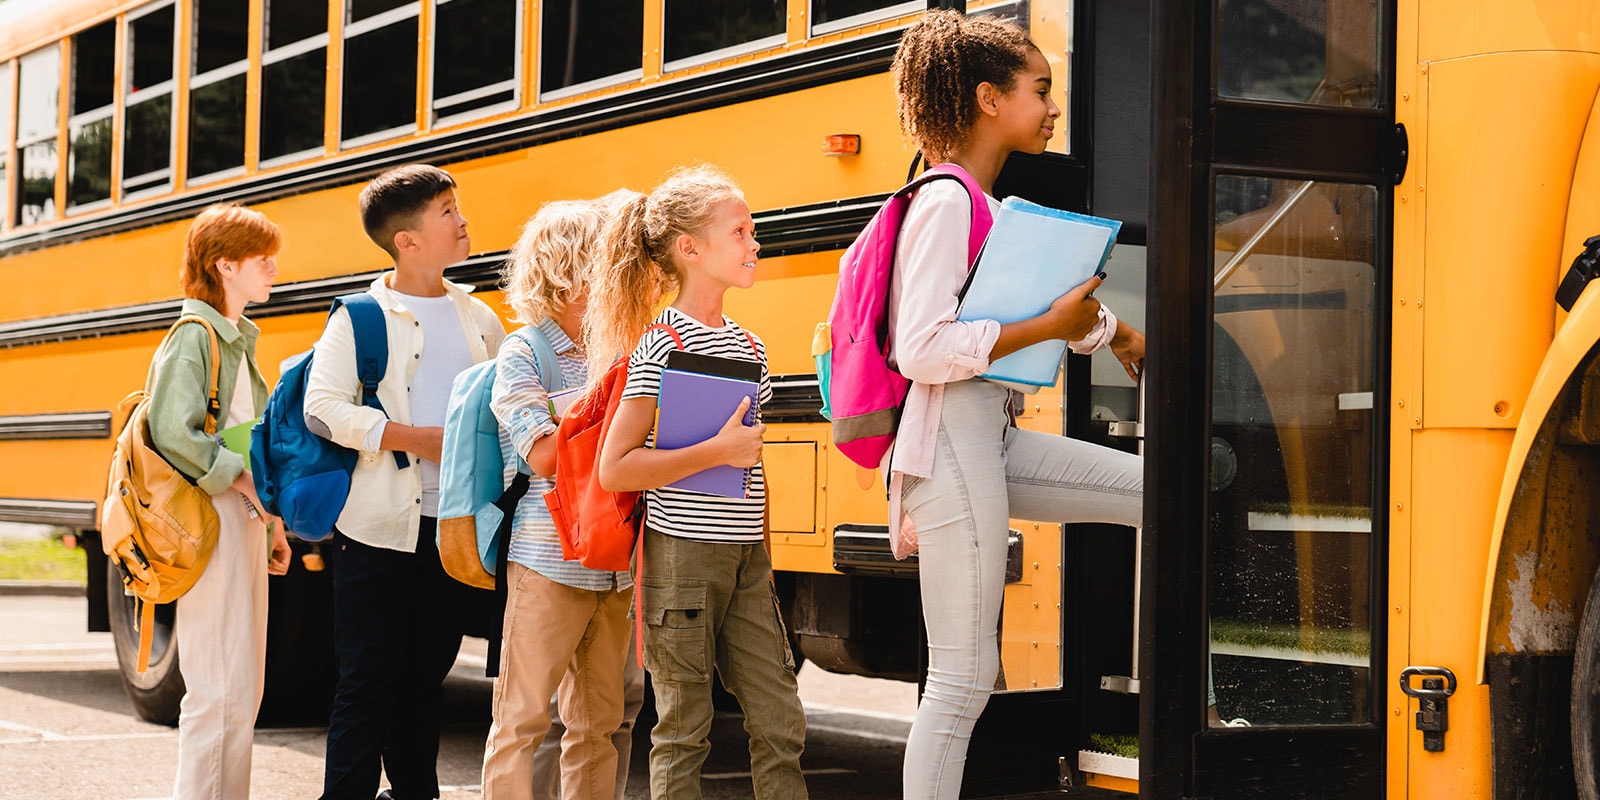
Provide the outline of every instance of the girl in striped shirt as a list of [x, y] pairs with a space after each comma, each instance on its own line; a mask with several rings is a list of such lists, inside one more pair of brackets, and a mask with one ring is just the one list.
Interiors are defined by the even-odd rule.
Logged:
[[[745, 713], [756, 798], [804, 798], [806, 790], [799, 763], [806, 731], [788, 641], [772, 591], [770, 560], [764, 543], [766, 508], [764, 479], [760, 467], [763, 424], [744, 425], [749, 400], [743, 401], [714, 437], [697, 444], [672, 450], [651, 447], [658, 394], [668, 353], [675, 349], [760, 363], [760, 401], [770, 397], [764, 346], [722, 312], [725, 291], [754, 285], [758, 249], [750, 212], [738, 187], [722, 173], [705, 167], [676, 171], [649, 195], [631, 201], [606, 225], [606, 256], [594, 275], [585, 325], [593, 376], [618, 353], [630, 352], [627, 383], [600, 456], [599, 480], [607, 491], [643, 491], [647, 512], [633, 574], [642, 596], [645, 664], [654, 682], [658, 718], [649, 761], [652, 797], [699, 798], [699, 771], [708, 753], [712, 717], [711, 672], [714, 667]], [[750, 470], [746, 497], [732, 498], [665, 487], [683, 478], [722, 464]], [[674, 291], [674, 302], [651, 320], [658, 299]]]

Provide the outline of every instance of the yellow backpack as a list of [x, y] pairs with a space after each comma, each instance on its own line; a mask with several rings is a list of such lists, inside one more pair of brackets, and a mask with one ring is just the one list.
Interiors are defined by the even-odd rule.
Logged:
[[[144, 389], [129, 394], [118, 406], [119, 415], [132, 408], [119, 435], [110, 468], [107, 495], [101, 511], [101, 534], [104, 550], [121, 573], [126, 591], [142, 602], [137, 670], [142, 673], [147, 669], [151, 648], [155, 605], [173, 602], [198, 580], [214, 549], [219, 533], [219, 521], [209, 495], [169, 463], [154, 448], [147, 425], [153, 364]], [[213, 435], [217, 427], [220, 355], [216, 332], [204, 318], [186, 315], [173, 324], [157, 353], [157, 359], [170, 343], [174, 332], [185, 323], [201, 324], [210, 336], [211, 387], [204, 424], [207, 435]]]

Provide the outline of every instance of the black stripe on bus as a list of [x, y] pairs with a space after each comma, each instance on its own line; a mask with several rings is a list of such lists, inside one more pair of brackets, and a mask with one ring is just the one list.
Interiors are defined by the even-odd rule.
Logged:
[[91, 501], [56, 500], [33, 498], [10, 498], [0, 497], [0, 522], [58, 525], [80, 529], [95, 529], [99, 527], [97, 504]]
[[67, 439], [101, 439], [110, 437], [112, 413], [108, 411], [0, 416], [0, 441], [13, 440]]
[[[767, 211], [754, 215], [763, 257], [839, 249], [846, 247], [866, 224], [888, 195], [875, 195]], [[0, 349], [165, 329], [178, 317], [182, 300], [167, 300], [0, 324]], [[254, 319], [326, 311], [335, 296], [364, 290], [383, 270], [370, 270], [357, 273], [278, 285], [268, 302], [250, 308], [249, 315]], [[506, 251], [476, 255], [446, 271], [449, 280], [488, 289], [497, 284]]]
[[79, 240], [186, 219], [214, 202], [255, 204], [291, 195], [362, 182], [390, 167], [417, 161], [445, 165], [728, 105], [886, 72], [901, 32], [892, 30], [762, 60], [753, 64], [657, 84], [569, 106], [352, 155], [320, 160], [223, 186], [0, 237], [0, 257]]

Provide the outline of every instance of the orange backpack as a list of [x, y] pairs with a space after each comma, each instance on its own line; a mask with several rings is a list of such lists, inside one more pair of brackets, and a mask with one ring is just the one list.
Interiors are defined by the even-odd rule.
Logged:
[[[612, 364], [598, 383], [575, 402], [560, 422], [556, 436], [556, 473], [553, 487], [542, 495], [559, 533], [564, 559], [578, 561], [587, 568], [612, 571], [628, 571], [644, 513], [639, 492], [609, 492], [601, 487], [598, 477], [599, 457], [628, 378], [628, 356], [623, 356]], [[646, 330], [667, 330], [681, 350], [682, 339], [672, 327], [657, 323]]]

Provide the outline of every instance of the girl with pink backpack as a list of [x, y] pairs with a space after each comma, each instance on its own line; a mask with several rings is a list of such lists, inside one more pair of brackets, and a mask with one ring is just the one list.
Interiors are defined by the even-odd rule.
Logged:
[[[1012, 390], [979, 377], [993, 360], [1047, 339], [1066, 339], [1074, 352], [1089, 353], [1108, 345], [1132, 376], [1143, 364], [1144, 338], [1091, 296], [1103, 273], [1058, 298], [1043, 315], [1019, 322], [957, 321], [958, 299], [971, 263], [969, 235], [990, 216], [975, 208], [974, 181], [991, 213], [999, 208], [989, 192], [1011, 152], [1042, 153], [1061, 111], [1052, 100], [1050, 68], [1038, 47], [1014, 25], [939, 10], [907, 29], [892, 65], [902, 126], [931, 163], [964, 179], [930, 181], [915, 189], [898, 232], [888, 308], [889, 358], [910, 383], [884, 471], [891, 476], [890, 529], [898, 556], [920, 550], [921, 593], [929, 646], [927, 684], [908, 741], [903, 772], [906, 798], [957, 798], [971, 732], [995, 685], [999, 666], [997, 634], [1004, 578], [1009, 519], [1140, 525], [1144, 471], [1140, 457], [1063, 437], [1016, 429], [1007, 414]], [[839, 401], [838, 372], [834, 373], [834, 401]]]

